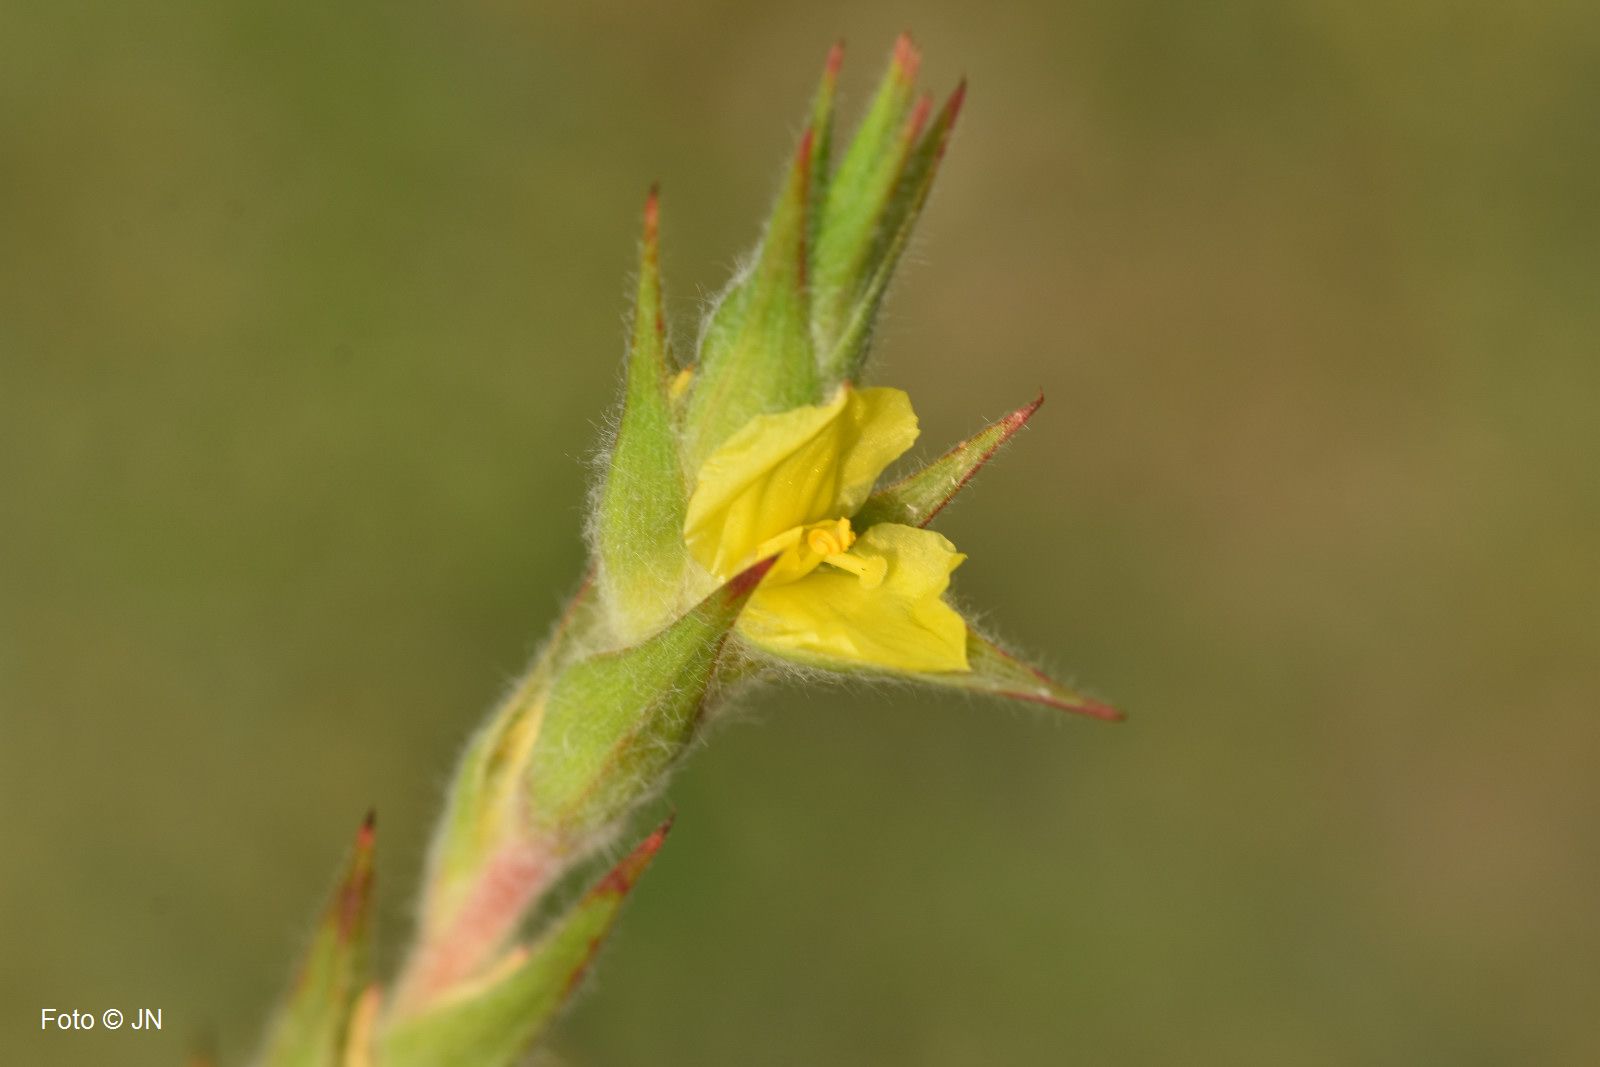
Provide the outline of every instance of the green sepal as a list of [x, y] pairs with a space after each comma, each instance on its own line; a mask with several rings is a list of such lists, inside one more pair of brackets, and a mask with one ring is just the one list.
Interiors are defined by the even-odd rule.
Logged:
[[260, 1067], [336, 1067], [341, 1061], [350, 1017], [366, 981], [375, 834], [375, 820], [370, 814], [361, 827], [338, 884], [316, 928], [298, 974], [269, 1031], [265, 1047], [256, 1061]]
[[824, 67], [824, 71], [812, 103], [809, 125], [813, 135], [810, 170], [807, 241], [809, 250], [814, 255], [829, 187], [833, 142], [834, 114], [838, 75], [842, 65], [844, 52], [843, 41], [838, 41], [830, 49]]
[[958, 689], [1047, 705], [1060, 710], [1109, 721], [1120, 721], [1124, 714], [1110, 705], [1090, 697], [1057, 681], [1040, 669], [1027, 663], [975, 630], [968, 624], [967, 651], [970, 670], [966, 672], [933, 672], [896, 675], [940, 687]]
[[664, 624], [677, 598], [685, 556], [681, 534], [686, 496], [669, 393], [669, 361], [666, 353], [659, 259], [659, 199], [653, 188], [646, 203], [640, 253], [639, 279], [622, 412], [595, 518], [595, 542], [601, 598], [618, 643], [630, 643]]
[[900, 670], [823, 656], [782, 654], [743, 642], [737, 643], [726, 667], [720, 670], [732, 681], [758, 680], [780, 664], [790, 664], [836, 676], [841, 679], [863, 680], [874, 678], [900, 680], [1036, 703], [1102, 720], [1118, 721], [1125, 717], [1119, 710], [1057, 681], [1042, 670], [1022, 660], [973, 628], [969, 621], [966, 640], [968, 671], [921, 672]]
[[869, 352], [873, 329], [892, 276], [928, 197], [965, 97], [965, 81], [953, 92], [907, 158], [877, 228], [863, 273], [856, 278], [849, 313], [827, 343], [819, 341], [820, 363], [825, 380], [854, 380], [859, 374]]
[[939, 458], [897, 482], [873, 493], [852, 520], [852, 525], [859, 529], [886, 522], [920, 527], [928, 524], [1015, 433], [1022, 428], [1043, 403], [1042, 393], [1032, 402], [991, 424], [974, 436], [959, 443]]
[[531, 946], [515, 950], [490, 970], [488, 977], [430, 1011], [397, 1023], [379, 1038], [379, 1067], [437, 1067], [449, 1064], [469, 1064], [473, 1067], [501, 1067], [517, 1061], [578, 987], [597, 950], [610, 931], [628, 893], [659, 850], [670, 827], [670, 819], [658, 827], [592, 887]]
[[723, 440], [757, 414], [791, 408], [818, 401], [821, 392], [811, 337], [807, 273], [807, 252], [815, 131], [808, 128], [802, 137], [753, 266], [726, 293], [709, 320], [684, 413], [682, 459], [686, 472], [697, 472], [702, 462]]
[[897, 40], [886, 72], [827, 189], [813, 257], [813, 333], [819, 352], [825, 356], [833, 350], [862, 288], [873, 272], [871, 258], [877, 236], [927, 112], [925, 101], [912, 113], [916, 73], [921, 60], [909, 37], [903, 35]]
[[553, 682], [545, 707], [544, 720], [524, 778], [529, 829], [580, 849], [591, 835], [608, 826], [652, 790], [689, 742], [710, 686], [724, 640], [743, 607], [774, 560], [767, 559], [747, 569], [709, 595], [675, 623], [640, 644], [620, 651], [601, 653], [569, 665]]

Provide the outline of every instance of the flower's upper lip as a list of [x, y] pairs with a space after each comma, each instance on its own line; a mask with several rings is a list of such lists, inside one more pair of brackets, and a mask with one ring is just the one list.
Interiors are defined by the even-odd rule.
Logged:
[[917, 435], [917, 420], [905, 392], [895, 389], [841, 387], [827, 403], [756, 416], [725, 440], [700, 467], [686, 510], [683, 535], [691, 554], [714, 576], [725, 577], [758, 555], [765, 543], [801, 526], [849, 517], [864, 502], [882, 471], [911, 446]]

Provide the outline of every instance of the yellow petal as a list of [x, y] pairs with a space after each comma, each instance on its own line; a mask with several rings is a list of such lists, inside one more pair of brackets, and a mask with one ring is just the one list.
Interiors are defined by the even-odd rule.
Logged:
[[796, 527], [853, 514], [865, 500], [880, 473], [913, 444], [919, 429], [907, 394], [892, 388], [854, 389], [842, 386], [830, 402], [756, 417], [739, 429], [708, 458], [700, 471], [686, 513], [685, 540], [693, 556], [715, 576], [725, 577], [754, 562], [762, 545]]
[[749, 641], [785, 656], [824, 663], [831, 661], [900, 671], [963, 671], [969, 669], [966, 656], [966, 623], [942, 598], [952, 571], [966, 558], [937, 532], [894, 524], [878, 524], [865, 531], [846, 555], [861, 560], [865, 572], [883, 575], [876, 585], [834, 566], [824, 566], [787, 585], [764, 585], [752, 596], [737, 626]]

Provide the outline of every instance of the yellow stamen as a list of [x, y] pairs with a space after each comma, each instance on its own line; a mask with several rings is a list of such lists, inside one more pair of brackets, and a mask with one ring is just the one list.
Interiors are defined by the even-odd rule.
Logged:
[[843, 552], [826, 556], [823, 562], [838, 569], [854, 574], [861, 580], [862, 588], [873, 589], [882, 584], [887, 572], [888, 560], [881, 556], [864, 557], [853, 553]]
[[692, 367], [684, 367], [672, 380], [669, 385], [669, 399], [675, 402], [681, 399], [688, 389], [692, 381], [694, 372]]
[[854, 542], [856, 538], [848, 519], [840, 517], [832, 527], [818, 526], [807, 531], [806, 538], [808, 547], [818, 555], [827, 558], [847, 551]]
[[951, 571], [964, 559], [944, 537], [923, 529], [882, 522], [857, 532], [844, 517], [858, 513], [884, 469], [907, 450], [917, 435], [916, 417], [905, 394], [897, 390], [840, 388], [827, 403], [757, 415], [723, 442], [700, 466], [685, 515], [684, 536], [689, 553], [704, 570], [701, 585], [727, 580], [758, 560], [776, 557], [736, 624], [744, 640], [781, 657], [827, 665], [853, 664], [900, 672], [967, 671], [967, 623], [943, 600]]

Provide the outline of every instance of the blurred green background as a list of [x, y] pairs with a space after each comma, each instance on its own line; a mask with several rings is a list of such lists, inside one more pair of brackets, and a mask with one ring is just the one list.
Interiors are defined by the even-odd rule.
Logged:
[[[863, 101], [896, 31], [914, 28], [936, 91], [970, 75], [969, 108], [883, 330], [879, 376], [913, 391], [931, 451], [1045, 389], [1042, 415], [942, 525], [970, 556], [957, 587], [1003, 633], [1132, 711], [1121, 727], [911, 690], [765, 694], [696, 756], [670, 789], [679, 825], [553, 1048], [567, 1064], [1582, 1064], [1600, 1062], [1600, 448], [1594, 426], [1600, 393], [1600, 9], [1591, 3], [1222, 3], [662, 5], [175, 3], [5, 5], [0, 25], [0, 1063], [171, 1065], [198, 1039], [236, 1060], [249, 1048], [362, 812], [380, 810], [385, 951], [402, 941], [427, 827], [460, 741], [531, 650], [579, 573], [587, 460], [616, 386], [638, 208], [652, 178], [665, 188], [665, 259], [679, 343], [758, 227], [829, 42], [847, 37], [846, 114]], [[38, 1034], [42, 1007], [162, 1007], [161, 1034]]]

